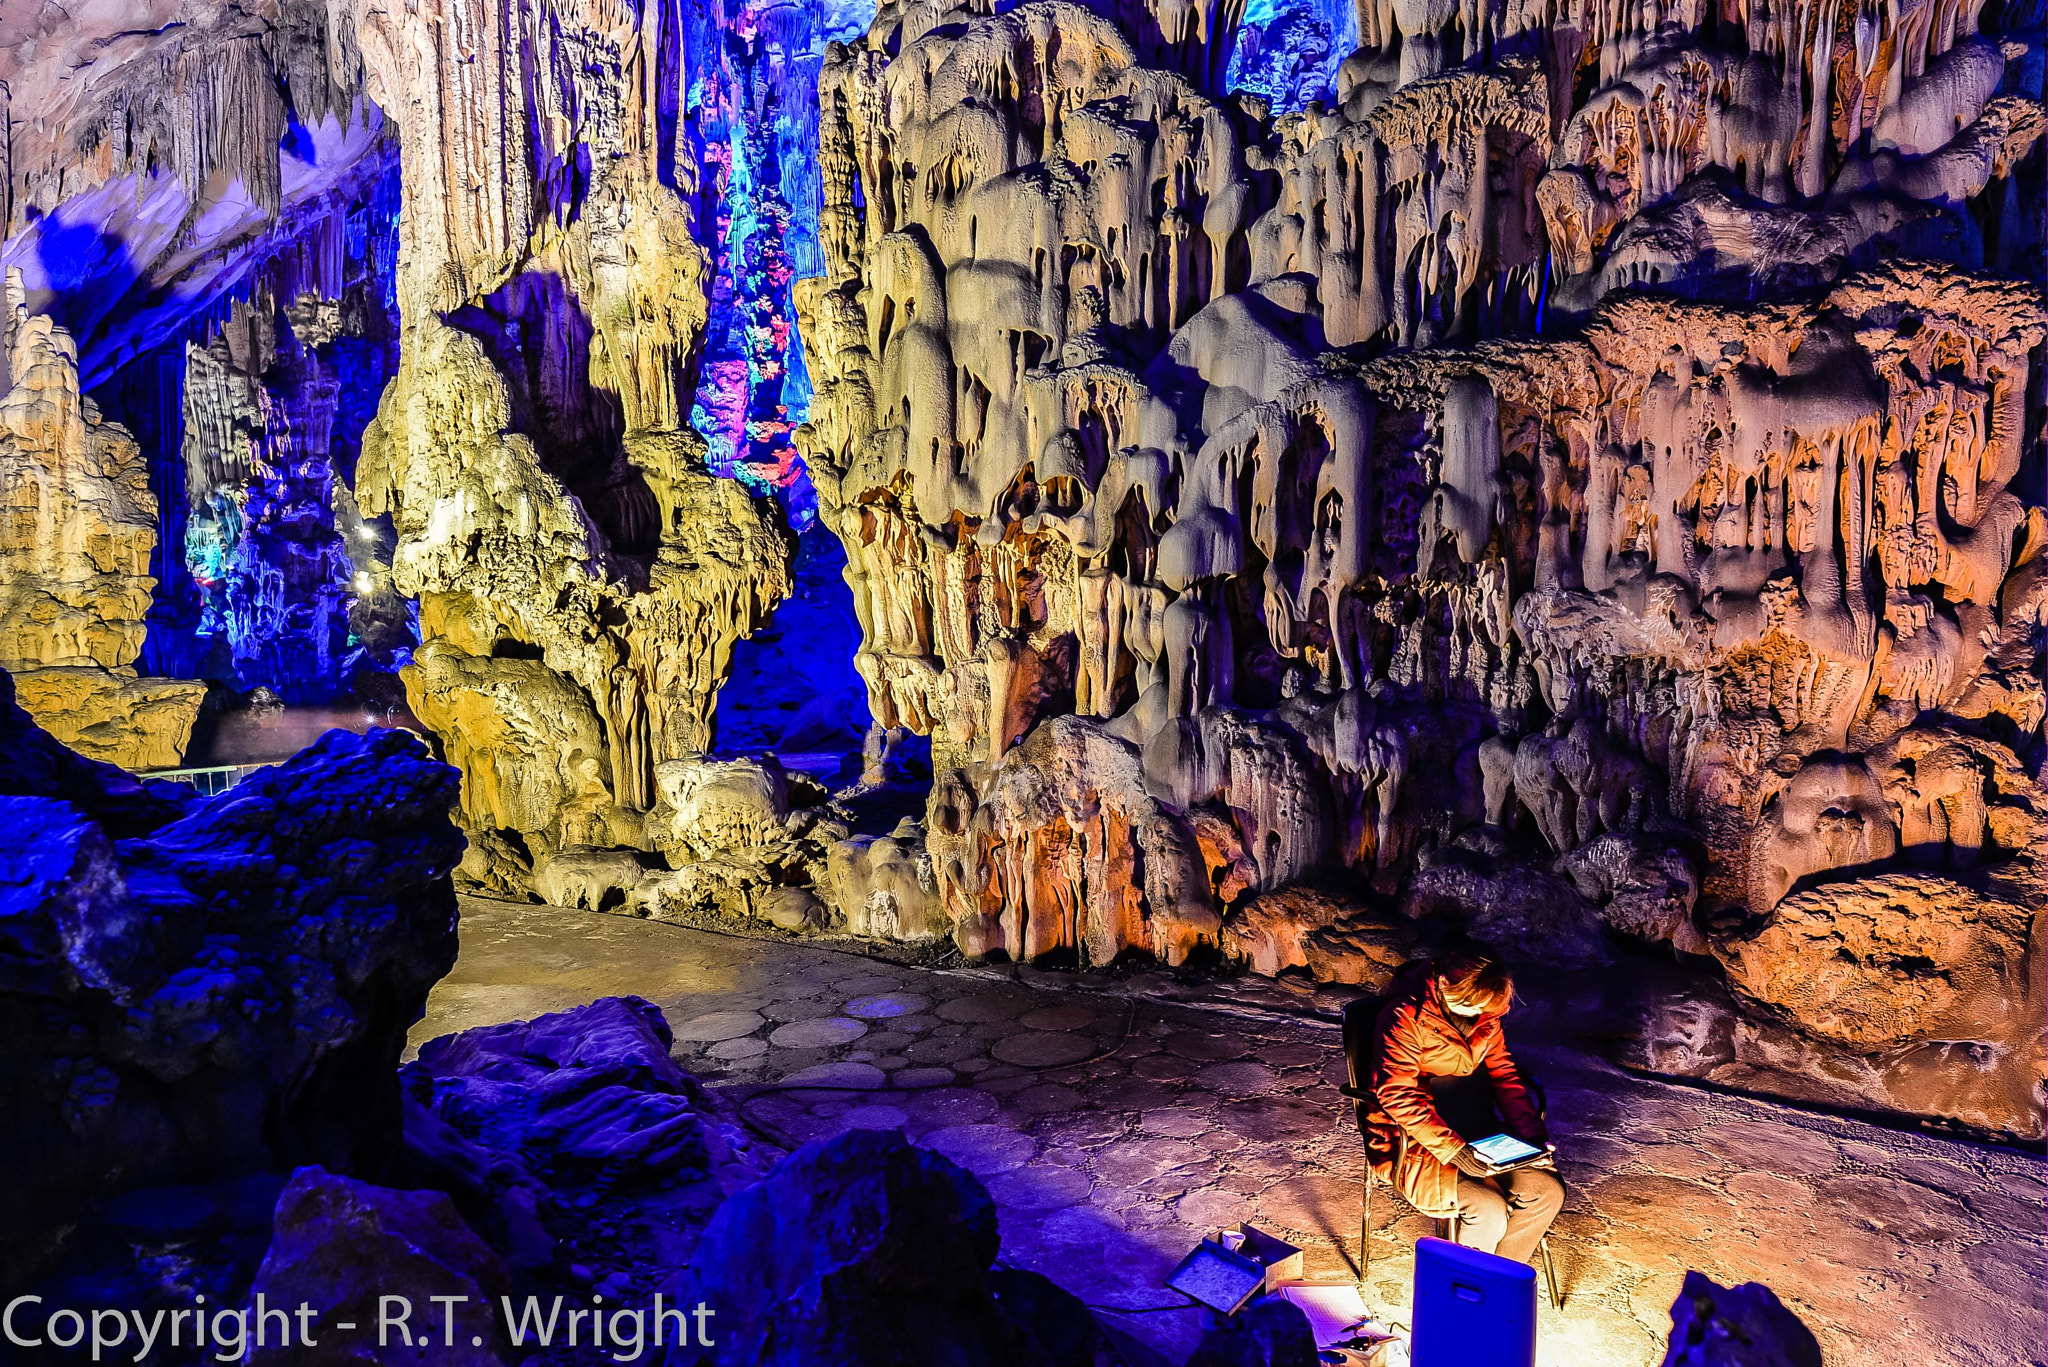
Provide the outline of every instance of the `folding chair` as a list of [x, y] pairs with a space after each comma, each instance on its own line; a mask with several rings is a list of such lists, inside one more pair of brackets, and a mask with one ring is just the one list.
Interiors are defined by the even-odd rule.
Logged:
[[[1370, 1043], [1383, 1000], [1369, 997], [1347, 1004], [1342, 1015], [1342, 1036], [1347, 1066], [1347, 1085], [1339, 1089], [1341, 1094], [1352, 1100], [1363, 1143], [1367, 1136], [1367, 1104], [1375, 1099], [1368, 1085]], [[1374, 1191], [1379, 1182], [1367, 1152], [1363, 1170], [1359, 1241], [1358, 1284], [1362, 1290], [1369, 1276]], [[1553, 1309], [1561, 1309], [1564, 1301], [1546, 1231], [1538, 1246], [1538, 1259]], [[1455, 1210], [1447, 1216], [1428, 1216], [1442, 1229], [1441, 1237], [1457, 1243], [1459, 1216]], [[1547, 1103], [1541, 1085], [1533, 1076], [1524, 1078], [1537, 1097], [1539, 1113], [1547, 1112]], [[1396, 1172], [1401, 1167], [1407, 1141], [1405, 1133], [1397, 1139]]]

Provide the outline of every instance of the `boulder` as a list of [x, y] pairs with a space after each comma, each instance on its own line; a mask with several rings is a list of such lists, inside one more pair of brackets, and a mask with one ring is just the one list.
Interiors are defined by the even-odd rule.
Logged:
[[404, 1095], [404, 1155], [397, 1180], [407, 1187], [429, 1188], [449, 1194], [467, 1223], [513, 1266], [525, 1272], [545, 1268], [556, 1259], [556, 1243], [540, 1214], [548, 1198], [547, 1188], [514, 1157], [476, 1143], [447, 1123], [434, 1109], [434, 1078], [417, 1060], [400, 1071]]
[[1252, 972], [1271, 977], [1288, 968], [1307, 966], [1306, 943], [1315, 932], [1349, 918], [1362, 910], [1356, 903], [1328, 891], [1305, 885], [1294, 885], [1255, 895], [1226, 916], [1223, 934], [1225, 945], [1234, 956], [1247, 960]]
[[855, 1130], [796, 1149], [764, 1179], [729, 1196], [703, 1232], [692, 1265], [667, 1288], [675, 1304], [713, 1308], [712, 1342], [669, 1347], [668, 1367], [720, 1364], [735, 1367], [869, 1367], [936, 1360], [942, 1344], [948, 1364], [1033, 1367], [1082, 1362], [1085, 1308], [1047, 1285], [989, 1272], [1000, 1248], [995, 1205], [976, 1178], [937, 1154], [913, 1146], [895, 1131]]
[[615, 1189], [648, 1187], [692, 1176], [724, 1177], [745, 1161], [747, 1143], [714, 1100], [668, 1056], [673, 1038], [659, 1009], [637, 997], [615, 997], [526, 1021], [474, 1029], [426, 1042], [417, 1064], [432, 1080], [433, 1113], [470, 1141], [516, 1159], [522, 1169], [553, 1185]]
[[790, 805], [785, 777], [779, 762], [742, 759], [723, 761], [696, 757], [663, 762], [655, 771], [660, 802], [652, 830], [658, 847], [675, 860], [697, 859], [759, 850], [779, 839]]
[[827, 913], [824, 906], [809, 889], [784, 885], [771, 885], [754, 890], [751, 902], [757, 914], [780, 930], [795, 932], [819, 928], [825, 923]]
[[1671, 1311], [1672, 1328], [1663, 1367], [1821, 1367], [1822, 1355], [1815, 1337], [1769, 1288], [1755, 1282], [1725, 1288], [1698, 1271], [1688, 1271]]
[[[450, 1367], [501, 1367], [513, 1359], [500, 1342], [497, 1297], [508, 1289], [504, 1268], [441, 1192], [394, 1190], [307, 1167], [296, 1171], [277, 1200], [272, 1241], [251, 1288], [251, 1307], [291, 1312], [303, 1303], [317, 1313], [314, 1347], [297, 1338], [280, 1347], [275, 1324], [248, 1361], [297, 1367], [359, 1367], [422, 1360], [417, 1352], [401, 1350], [395, 1329], [381, 1350], [377, 1331], [383, 1296], [403, 1296], [410, 1304], [407, 1333], [429, 1347], [432, 1362]], [[433, 1297], [460, 1297], [457, 1304], [435, 1303]], [[356, 1325], [354, 1332], [338, 1329], [340, 1321]], [[456, 1333], [446, 1333], [451, 1309]]]
[[2015, 1014], [2025, 989], [2024, 959], [2031, 917], [2028, 908], [1986, 894], [1953, 879], [1932, 873], [1892, 873], [1803, 891], [1779, 903], [1760, 925], [1715, 938], [1713, 948], [1737, 991], [1816, 1039], [1861, 1047], [1887, 1046], [1926, 1038], [1939, 1026], [1954, 1039], [1960, 1014], [1979, 1028]]
[[0, 1282], [53, 1251], [44, 1235], [88, 1222], [93, 1203], [134, 1187], [211, 1182], [242, 1173], [310, 1164], [373, 1176], [396, 1155], [400, 1130], [399, 1058], [430, 987], [454, 963], [456, 907], [448, 876], [462, 843], [449, 818], [457, 777], [407, 732], [331, 733], [300, 755], [209, 801], [185, 800], [64, 751], [10, 706], [0, 706], [0, 803], [11, 837], [0, 854], [0, 1019], [8, 1020], [9, 1058], [0, 1068], [0, 1105], [8, 1116], [0, 1157], [14, 1177], [0, 1201]]
[[1095, 1367], [1098, 1345], [1104, 1341], [1099, 1326], [1083, 1302], [1041, 1274], [1024, 1269], [998, 1265], [988, 1273], [989, 1286], [1000, 1310], [1013, 1321], [1025, 1327], [1043, 1351], [1049, 1367]]
[[23, 670], [16, 678], [17, 697], [22, 707], [59, 741], [86, 756], [132, 770], [172, 769], [181, 763], [207, 693], [207, 685], [200, 681], [137, 677], [132, 670], [107, 670], [83, 666]]
[[1263, 1298], [1236, 1315], [1222, 1320], [1204, 1333], [1186, 1367], [1316, 1367], [1318, 1360], [1314, 1334], [1303, 1310], [1282, 1298]]
[[1413, 927], [1375, 915], [1362, 915], [1324, 926], [1310, 933], [1303, 942], [1302, 954], [1311, 975], [1320, 983], [1337, 983], [1366, 989], [1370, 994], [1384, 991], [1394, 975], [1416, 952], [1417, 938]]
[[533, 889], [545, 903], [560, 907], [611, 910], [624, 906], [630, 894], [648, 872], [647, 860], [636, 851], [574, 847], [542, 856], [535, 862]]

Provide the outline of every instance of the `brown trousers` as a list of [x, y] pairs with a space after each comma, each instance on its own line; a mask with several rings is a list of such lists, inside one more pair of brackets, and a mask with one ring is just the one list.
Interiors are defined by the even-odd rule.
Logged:
[[1457, 1184], [1459, 1244], [1528, 1264], [1562, 1206], [1566, 1189], [1555, 1171], [1539, 1168], [1524, 1168], [1492, 1178], [1476, 1179], [1460, 1174]]

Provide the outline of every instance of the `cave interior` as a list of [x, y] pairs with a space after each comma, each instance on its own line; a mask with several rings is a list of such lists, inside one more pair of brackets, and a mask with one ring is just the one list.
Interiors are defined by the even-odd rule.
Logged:
[[[1459, 1362], [1421, 1289], [1442, 1203], [1367, 1152], [1391, 1030], [1475, 954], [1513, 973], [1506, 1037], [1545, 1104], [1520, 1127], [1553, 1140], [1565, 1206], [1549, 1229], [1529, 1350], [1548, 1366], [2038, 1362], [2047, 1335], [2048, 859], [2048, 41], [2043, 0], [258, 0], [150, 0], [74, 10], [3, 0], [0, 396], [0, 958], [0, 1280], [10, 1361], [143, 1349], [162, 1362], [412, 1363], [349, 1333], [259, 1347], [262, 1304], [381, 1324], [383, 1294], [478, 1307], [418, 1335], [436, 1362], [1310, 1366], [1332, 1336], [1279, 1293], [1213, 1316], [1165, 1288], [1183, 1252], [1247, 1221], [1301, 1249], [1307, 1283], [1354, 1290], [1393, 1341], [1345, 1362]], [[184, 1310], [214, 1342], [156, 1346], [150, 1313]], [[582, 1315], [544, 1337], [513, 1305]]]

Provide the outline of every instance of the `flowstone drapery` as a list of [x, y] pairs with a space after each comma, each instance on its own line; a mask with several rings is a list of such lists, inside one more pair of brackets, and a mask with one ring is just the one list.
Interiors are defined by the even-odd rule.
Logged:
[[[819, 401], [799, 440], [848, 556], [876, 725], [931, 734], [936, 779], [924, 829], [937, 895], [963, 949], [1103, 962], [1132, 947], [1179, 959], [1206, 943], [1265, 965], [1372, 979], [1405, 914], [1427, 932], [1476, 934], [1530, 961], [1600, 962], [1629, 939], [1717, 958], [1754, 1021], [1700, 1068], [1774, 1066], [1743, 1043], [1785, 1024], [1806, 1047], [1852, 1052], [1834, 1096], [2037, 1133], [2041, 1050], [2026, 945], [2038, 932], [2040, 657], [2042, 294], [2005, 276], [2039, 260], [2039, 89], [1976, 8], [1557, 13], [1365, 7], [1335, 103], [1281, 118], [1080, 6], [1041, 0], [1003, 12], [898, 10], [827, 60], [821, 91], [827, 277], [798, 287]], [[1936, 1096], [1917, 1053], [1961, 1037], [2000, 1062]], [[1348, 892], [1276, 899], [1317, 882]]]
[[[138, 680], [132, 669], [389, 714], [398, 691], [460, 769], [471, 887], [668, 918], [955, 946], [967, 954], [1103, 965], [1128, 952], [1367, 985], [1459, 936], [1559, 969], [1679, 957], [1691, 987], [1644, 1027], [1642, 1062], [1732, 1083], [1795, 1078], [1815, 1098], [2038, 1134], [2043, 724], [2044, 165], [2040, 13], [2024, 0], [1625, 6], [1141, 0], [690, 6], [675, 0], [287, 0], [250, 10], [153, 0], [136, 13], [40, 11], [0, 34], [10, 295], [1, 436], [0, 653], [32, 710], [81, 745], [141, 766], [179, 759], [199, 685]], [[834, 552], [805, 551], [801, 608], [745, 659], [746, 726], [716, 728], [735, 647], [790, 596], [807, 470], [860, 624], [856, 669], [874, 729], [850, 751]]]
[[704, 264], [684, 194], [696, 174], [675, 122], [679, 84], [675, 7], [666, 3], [400, 7], [364, 0], [355, 17], [372, 96], [398, 125], [405, 196], [399, 227], [400, 369], [365, 440], [354, 493], [366, 515], [391, 515], [398, 538], [390, 572], [397, 591], [420, 602], [421, 647], [403, 674], [410, 703], [464, 770], [463, 818], [473, 837], [467, 871], [489, 886], [520, 891], [551, 856], [580, 847], [644, 846], [659, 763], [710, 748], [714, 700], [736, 640], [760, 624], [787, 589], [787, 539], [772, 505], [704, 472], [702, 439], [687, 426], [690, 384], [705, 321]]

